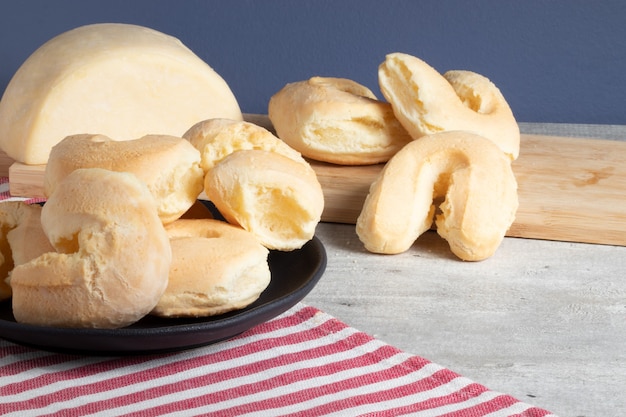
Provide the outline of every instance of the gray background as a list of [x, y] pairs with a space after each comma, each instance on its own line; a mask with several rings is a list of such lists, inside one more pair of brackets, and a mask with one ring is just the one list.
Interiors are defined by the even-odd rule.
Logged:
[[124, 22], [148, 26], [179, 38], [226, 79], [246, 113], [266, 113], [268, 99], [286, 83], [318, 75], [350, 78], [368, 86], [381, 98], [377, 82], [377, 67], [389, 52], [404, 52], [420, 57], [441, 72], [451, 69], [465, 69], [479, 72], [489, 78], [503, 91], [519, 122], [626, 124], [626, 1], [513, 1], [499, 0], [467, 1], [463, 0], [429, 1], [389, 0], [303, 1], [287, 0], [265, 1], [228, 0], [218, 1], [182, 0], [85, 1], [71, 0], [42, 1], [26, 0], [0, 0], [0, 92], [4, 90], [11, 77], [21, 64], [38, 46], [57, 34], [81, 25], [99, 22]]

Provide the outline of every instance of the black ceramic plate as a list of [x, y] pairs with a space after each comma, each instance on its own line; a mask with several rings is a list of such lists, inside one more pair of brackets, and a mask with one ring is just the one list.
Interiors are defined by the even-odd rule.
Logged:
[[10, 301], [0, 302], [0, 337], [16, 343], [47, 350], [78, 354], [103, 355], [146, 354], [181, 350], [216, 343], [233, 337], [286, 311], [305, 297], [314, 287], [322, 276], [326, 266], [326, 252], [319, 238], [315, 237], [300, 249], [290, 252], [270, 251], [269, 262], [272, 278], [268, 287], [254, 303], [244, 309], [212, 317], [196, 319], [167, 319], [148, 316], [131, 326], [120, 329], [69, 329], [24, 325], [16, 322], [12, 314]]

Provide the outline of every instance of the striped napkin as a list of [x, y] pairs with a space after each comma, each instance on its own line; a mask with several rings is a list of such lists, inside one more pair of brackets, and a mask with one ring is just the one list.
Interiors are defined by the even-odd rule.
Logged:
[[[182, 416], [199, 415], [222, 416], [357, 416], [361, 415], [380, 416], [414, 415], [431, 417], [524, 416], [533, 417], [554, 416], [549, 412], [488, 388], [418, 356], [406, 353], [353, 328], [314, 307], [299, 303], [281, 315], [225, 342], [174, 353], [115, 357], [81, 356], [42, 351], [0, 339], [0, 416]], [[9, 197], [7, 180], [0, 177], [0, 200], [24, 200]]]
[[46, 200], [42, 198], [30, 198], [12, 197], [9, 190], [9, 179], [6, 177], [0, 177], [0, 201], [23, 201], [29, 204], [34, 203], [44, 202]]
[[40, 351], [0, 340], [0, 411], [3, 416], [47, 415], [70, 416], [181, 416], [200, 415], [223, 416], [314, 416], [325, 415], [348, 416], [366, 415], [385, 416], [413, 415], [430, 416], [550, 416], [549, 412], [496, 392], [418, 356], [406, 353], [353, 328], [315, 308], [300, 303], [285, 313], [226, 342], [176, 353], [140, 356], [110, 357], [84, 357]]

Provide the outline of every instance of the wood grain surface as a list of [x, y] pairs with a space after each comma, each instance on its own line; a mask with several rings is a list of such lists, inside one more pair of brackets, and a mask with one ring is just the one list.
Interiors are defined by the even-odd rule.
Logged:
[[[512, 164], [518, 183], [520, 204], [515, 221], [506, 236], [577, 242], [619, 245], [626, 246], [626, 142], [609, 140], [522, 134], [520, 157]], [[324, 191], [325, 207], [321, 221], [354, 224], [359, 214], [370, 185], [382, 168], [383, 164], [368, 166], [341, 166], [311, 161]], [[6, 155], [0, 155], [0, 175], [9, 176], [11, 193], [15, 196], [34, 197], [43, 196], [42, 185], [45, 165], [29, 166], [11, 161]], [[268, 127], [266, 118], [258, 117], [252, 121]]]
[[[618, 141], [535, 135], [522, 135], [520, 157], [512, 164], [518, 183], [518, 192], [520, 203], [515, 222], [507, 233], [508, 236], [591, 243], [626, 245], [626, 143]], [[342, 167], [334, 165], [312, 162], [325, 194], [325, 205], [324, 220], [330, 222], [355, 223], [370, 185], [383, 166]]]

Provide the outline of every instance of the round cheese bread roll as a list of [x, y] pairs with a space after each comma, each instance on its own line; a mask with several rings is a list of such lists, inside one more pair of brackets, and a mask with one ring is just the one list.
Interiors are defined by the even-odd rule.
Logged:
[[158, 203], [158, 213], [164, 224], [176, 220], [192, 206], [202, 191], [204, 174], [200, 164], [200, 154], [188, 141], [180, 137], [161, 135], [148, 135], [135, 140], [116, 141], [104, 135], [81, 134], [67, 137], [53, 147], [45, 170], [44, 183], [44, 191], [46, 195], [51, 195], [60, 182], [72, 172], [80, 168], [100, 168], [115, 171], [132, 173], [147, 185]]
[[[392, 254], [406, 251], [421, 234], [430, 228], [434, 218], [438, 233], [447, 240], [453, 253], [463, 260], [478, 261], [491, 256], [499, 246], [506, 232], [514, 220], [518, 205], [517, 184], [509, 158], [491, 141], [471, 133], [452, 131], [426, 136], [407, 145], [389, 161], [372, 185], [356, 224], [356, 232], [368, 251], [377, 253]], [[434, 205], [443, 199], [438, 208]]]
[[374, 94], [366, 87], [348, 79], [324, 77], [313, 77], [308, 80], [288, 84], [271, 97], [268, 108], [268, 115], [277, 133], [278, 137], [305, 156], [315, 160], [344, 165], [364, 165], [385, 162], [412, 138], [396, 118], [390, 104], [377, 100]]
[[11, 297], [11, 289], [7, 279], [14, 266], [27, 262], [43, 254], [54, 250], [42, 228], [40, 219], [42, 207], [35, 204], [31, 205], [18, 201], [0, 203], [0, 301]]
[[155, 199], [144, 184], [133, 175], [94, 168], [75, 170], [61, 182], [45, 204], [41, 214], [42, 227], [56, 251], [46, 253], [13, 269], [10, 280], [13, 293], [13, 313], [17, 322], [42, 326], [88, 328], [119, 328], [136, 322], [152, 310], [166, 289], [171, 259], [171, 250], [168, 236], [157, 214]]
[[204, 186], [205, 193], [228, 222], [239, 226], [255, 235], [260, 242], [269, 249], [288, 251], [300, 248], [313, 237], [316, 227], [320, 220], [324, 205], [322, 189], [315, 172], [309, 165], [297, 162], [283, 155], [274, 152], [259, 150], [241, 150], [227, 156], [206, 174]]
[[262, 292], [269, 285], [271, 277], [268, 261], [268, 250], [249, 232], [220, 220], [210, 219], [180, 219], [166, 226], [172, 250], [172, 261], [167, 289], [152, 312], [155, 315], [165, 317], [199, 317], [216, 315], [243, 308], [257, 300]]
[[519, 127], [507, 102], [498, 88], [484, 76], [470, 71], [449, 71], [442, 75], [421, 59], [407, 54], [395, 53], [387, 55], [385, 61], [378, 67], [379, 84], [384, 97], [390, 102], [396, 117], [414, 138], [445, 131], [461, 130], [470, 131], [493, 141], [506, 154], [512, 159], [516, 159], [519, 153], [520, 139]]
[[300, 153], [288, 145], [266, 129], [250, 122], [216, 118], [203, 121], [194, 125], [183, 135], [201, 154], [201, 165], [205, 172], [228, 155], [239, 150], [249, 150], [254, 149], [270, 151], [279, 153], [298, 162], [307, 163], [302, 157]]
[[179, 40], [163, 33], [141, 26], [117, 23], [99, 23], [79, 27], [60, 34], [39, 47], [21, 66], [10, 81], [0, 102], [0, 146], [11, 158], [26, 164], [45, 164], [52, 147], [66, 136], [84, 133], [97, 133], [116, 138], [135, 138], [154, 133], [179, 136], [190, 126], [199, 121], [215, 117], [221, 117], [241, 120], [242, 116], [237, 100], [224, 79]]

